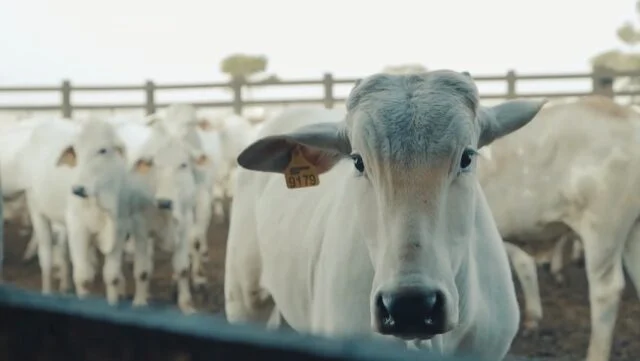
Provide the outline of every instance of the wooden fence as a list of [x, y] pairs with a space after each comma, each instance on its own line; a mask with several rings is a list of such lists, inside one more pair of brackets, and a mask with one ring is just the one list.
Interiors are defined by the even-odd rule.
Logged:
[[[8, 86], [0, 87], [0, 93], [33, 92], [60, 92], [60, 103], [43, 105], [0, 105], [0, 111], [61, 111], [63, 116], [70, 117], [74, 110], [122, 109], [144, 109], [147, 114], [155, 113], [156, 109], [169, 105], [156, 102], [156, 93], [163, 90], [228, 89], [233, 95], [231, 101], [191, 102], [197, 107], [232, 107], [236, 114], [242, 114], [243, 107], [247, 106], [283, 104], [323, 104], [328, 108], [332, 108], [336, 102], [341, 102], [346, 99], [334, 96], [334, 86], [341, 84], [353, 84], [358, 78], [336, 78], [328, 72], [322, 79], [290, 80], [269, 79], [264, 81], [250, 82], [237, 78], [228, 82], [189, 84], [156, 84], [151, 80], [142, 85], [92, 86], [73, 86], [69, 80], [64, 80], [60, 86]], [[573, 97], [595, 94], [610, 96], [631, 96], [640, 95], [640, 91], [614, 91], [613, 85], [616, 79], [625, 78], [640, 77], [640, 72], [614, 73], [599, 68], [590, 73], [521, 75], [509, 70], [506, 75], [484, 76], [473, 76], [476, 82], [506, 82], [507, 93], [499, 94], [482, 94], [483, 99], [544, 98]], [[243, 98], [243, 89], [265, 87], [271, 86], [321, 86], [325, 89], [323, 98], [309, 99], [248, 100]], [[587, 92], [529, 93], [521, 93], [517, 91], [518, 82], [525, 80], [588, 80], [592, 80], [592, 90]], [[71, 100], [72, 92], [106, 92], [108, 91], [140, 91], [145, 93], [145, 104], [73, 104]]]

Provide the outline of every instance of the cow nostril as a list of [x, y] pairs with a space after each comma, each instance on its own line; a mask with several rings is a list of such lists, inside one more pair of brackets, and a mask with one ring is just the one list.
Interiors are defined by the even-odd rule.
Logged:
[[73, 187], [72, 185], [72, 194], [82, 198], [86, 198], [87, 197], [87, 193], [85, 187], [83, 186], [74, 185]]
[[376, 307], [379, 313], [378, 317], [380, 322], [383, 329], [387, 328], [392, 328], [395, 324], [395, 322], [391, 316], [386, 305], [382, 295], [378, 295], [376, 301]]
[[201, 246], [201, 245], [200, 241], [196, 241], [194, 245], [195, 250], [198, 251], [200, 250]]
[[157, 202], [157, 206], [161, 209], [171, 209], [172, 207], [172, 201], [167, 199], [159, 199]]

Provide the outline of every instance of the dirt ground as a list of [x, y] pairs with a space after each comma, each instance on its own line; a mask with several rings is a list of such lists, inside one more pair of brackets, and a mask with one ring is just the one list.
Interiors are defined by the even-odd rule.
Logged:
[[[588, 297], [588, 287], [583, 268], [572, 264], [564, 270], [565, 284], [557, 285], [545, 270], [538, 270], [543, 301], [544, 318], [538, 332], [528, 335], [519, 334], [512, 347], [510, 354], [537, 358], [571, 360], [583, 360], [586, 354], [590, 329]], [[636, 361], [640, 355], [640, 304], [635, 292], [627, 281], [627, 287], [621, 307], [614, 337], [613, 349], [611, 361]], [[195, 296], [196, 305], [200, 310], [212, 312], [221, 312], [223, 308], [223, 290], [225, 246], [227, 233], [226, 226], [212, 226], [209, 233], [210, 260], [208, 266], [210, 288], [203, 293]], [[28, 288], [38, 290], [40, 286], [39, 268], [36, 260], [25, 264], [21, 259], [28, 240], [28, 235], [20, 237], [16, 229], [7, 224], [5, 228], [7, 232], [6, 245], [5, 278], [7, 282]], [[173, 290], [171, 283], [171, 266], [169, 256], [165, 254], [158, 254], [151, 290], [155, 302], [166, 304], [172, 302]], [[127, 269], [127, 283], [131, 295], [133, 285], [130, 270]], [[95, 285], [95, 292], [102, 294], [104, 290], [99, 279]]]

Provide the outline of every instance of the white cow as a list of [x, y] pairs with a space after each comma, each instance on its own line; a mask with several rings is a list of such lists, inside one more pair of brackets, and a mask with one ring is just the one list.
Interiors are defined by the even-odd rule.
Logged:
[[[65, 118], [46, 117], [40, 116], [3, 124], [0, 130], [0, 179], [2, 183], [3, 205], [3, 218], [11, 223], [25, 227], [31, 227], [31, 221], [29, 215], [25, 193], [26, 183], [23, 172], [24, 168], [20, 156], [23, 149], [28, 146], [31, 135], [36, 126], [55, 118], [61, 121], [69, 121]], [[23, 259], [28, 260], [35, 256], [37, 249], [37, 242], [33, 234], [28, 244]], [[55, 237], [64, 237], [64, 226], [54, 223], [53, 230]], [[28, 231], [20, 228], [20, 234], [24, 235]]]
[[640, 159], [640, 115], [604, 97], [587, 97], [576, 102], [551, 106], [543, 109], [529, 126], [491, 144], [491, 159], [482, 159], [479, 165], [479, 178], [503, 238], [531, 242], [553, 240], [559, 240], [568, 235], [580, 239], [584, 246], [586, 271], [589, 284], [589, 295], [591, 310], [591, 335], [587, 357], [587, 361], [607, 361], [609, 357], [620, 298], [625, 285], [624, 267], [636, 289], [640, 291], [640, 226], [637, 220], [640, 213], [640, 198], [637, 191], [640, 186]]
[[[64, 213], [64, 219], [68, 233], [69, 250], [73, 267], [73, 277], [78, 297], [86, 297], [89, 292], [88, 288], [95, 276], [95, 266], [92, 254], [96, 247], [104, 256], [103, 278], [106, 289], [107, 302], [115, 305], [125, 290], [125, 280], [122, 273], [122, 261], [124, 242], [128, 234], [145, 240], [148, 233], [146, 226], [146, 219], [155, 206], [152, 194], [146, 190], [142, 180], [134, 177], [127, 171], [126, 155], [127, 149], [117, 134], [113, 125], [105, 121], [96, 119], [89, 119], [76, 126], [78, 130], [72, 139], [62, 151], [49, 154], [55, 158], [51, 165], [43, 164], [42, 169], [48, 171], [51, 177], [64, 173], [68, 175], [63, 182], [55, 181], [59, 186], [57, 195], [45, 190], [38, 199], [44, 200], [48, 196], [57, 201], [47, 205], [55, 208]], [[148, 270], [135, 269], [136, 292], [133, 305], [145, 305], [148, 286]], [[136, 258], [145, 259], [146, 248], [136, 249]], [[39, 251], [44, 244], [38, 235]], [[43, 209], [46, 205], [40, 202], [37, 209]], [[45, 184], [40, 184], [36, 189], [43, 189]]]
[[[153, 212], [149, 224], [150, 235], [160, 241], [158, 245], [164, 250], [173, 252], [173, 261], [174, 279], [177, 283], [178, 293], [178, 305], [185, 312], [193, 312], [192, 298], [189, 286], [189, 259], [190, 241], [197, 229], [195, 227], [194, 210], [196, 206], [198, 191], [196, 183], [200, 175], [195, 168], [204, 165], [209, 161], [206, 155], [169, 135], [161, 123], [148, 126], [137, 123], [126, 123], [117, 127], [117, 131], [129, 150], [129, 167], [135, 173], [143, 177], [149, 189], [155, 196], [159, 211]], [[148, 243], [148, 236], [143, 237], [131, 237], [137, 246], [142, 243], [142, 248], [147, 248], [150, 254], [153, 250], [153, 243]], [[145, 270], [151, 270], [152, 254], [144, 264]], [[141, 261], [136, 258], [134, 268]]]
[[252, 124], [247, 118], [233, 114], [219, 115], [215, 116], [210, 113], [200, 113], [198, 120], [198, 126], [203, 139], [204, 146], [208, 149], [208, 153], [216, 156], [214, 163], [216, 168], [215, 175], [215, 182], [213, 190], [214, 214], [218, 222], [222, 222], [225, 218], [226, 214], [224, 207], [226, 201], [233, 198], [232, 186], [234, 182], [237, 166], [237, 157], [243, 149], [256, 139], [258, 132], [262, 128], [262, 123]]
[[194, 285], [198, 288], [205, 287], [207, 280], [203, 268], [203, 264], [208, 258], [208, 249], [207, 234], [212, 215], [213, 185], [220, 160], [216, 145], [211, 139], [207, 139], [197, 126], [198, 122], [197, 114], [194, 107], [188, 104], [175, 103], [169, 106], [163, 116], [152, 116], [148, 118], [147, 124], [151, 126], [160, 123], [168, 135], [178, 140], [185, 146], [196, 152], [204, 152], [207, 157], [201, 157], [202, 161], [193, 164], [197, 188], [197, 193], [194, 214], [194, 226], [190, 235], [192, 270], [192, 278]]
[[[70, 170], [56, 167], [58, 156], [68, 146], [79, 130], [78, 125], [65, 119], [53, 118], [38, 123], [29, 134], [26, 144], [16, 155], [16, 164], [12, 167], [16, 181], [26, 192], [27, 205], [33, 230], [32, 239], [38, 243], [37, 252], [42, 275], [42, 292], [47, 294], [52, 292], [52, 264], [54, 255], [52, 231], [52, 225], [57, 224], [63, 227], [67, 195], [69, 194], [72, 174]], [[59, 274], [60, 278], [60, 290], [64, 292], [71, 291], [71, 276], [66, 244], [66, 237], [61, 237], [55, 240], [62, 246], [56, 249], [60, 254]]]
[[[507, 254], [474, 172], [476, 150], [525, 125], [535, 116], [543, 102], [510, 101], [491, 108], [480, 107], [477, 87], [467, 75], [443, 70], [419, 75], [373, 75], [356, 84], [347, 101], [348, 113], [344, 121], [339, 112], [327, 110], [290, 110], [264, 126], [262, 137], [240, 153], [238, 172], [228, 240], [225, 279], [225, 310], [229, 322], [260, 321], [275, 326], [284, 322], [299, 331], [333, 335], [382, 334], [406, 340], [417, 340], [440, 353], [470, 353], [485, 359], [502, 359], [518, 330], [519, 312]], [[301, 189], [288, 189], [283, 174], [299, 170], [286, 170], [295, 151], [304, 157], [308, 172], [320, 179], [317, 186]]]

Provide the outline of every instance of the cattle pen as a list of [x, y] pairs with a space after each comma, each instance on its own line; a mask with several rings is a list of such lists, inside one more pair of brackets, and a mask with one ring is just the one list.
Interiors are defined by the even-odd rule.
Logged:
[[[0, 360], [194, 360], [258, 360], [270, 358], [305, 360], [464, 360], [477, 358], [441, 358], [372, 344], [364, 340], [332, 340], [288, 333], [269, 334], [252, 328], [231, 326], [225, 323], [223, 313], [223, 286], [227, 225], [211, 225], [207, 239], [211, 258], [206, 270], [210, 281], [197, 309], [203, 311], [195, 316], [185, 316], [161, 303], [173, 298], [170, 282], [170, 260], [162, 254], [157, 274], [153, 276], [152, 291], [159, 296], [148, 309], [133, 310], [126, 301], [116, 308], [110, 307], [99, 297], [81, 301], [69, 296], [43, 296], [33, 290], [40, 289], [40, 276], [37, 262], [26, 262], [21, 259], [28, 237], [10, 224], [6, 224], [5, 280], [10, 286], [0, 285]], [[83, 113], [97, 111], [136, 111], [152, 114], [172, 103], [164, 95], [173, 91], [201, 91], [215, 89], [227, 95], [230, 100], [217, 100], [210, 96], [203, 100], [185, 101], [199, 108], [227, 108], [237, 114], [246, 113], [251, 107], [314, 104], [330, 108], [338, 107], [345, 99], [337, 89], [352, 86], [357, 78], [340, 78], [327, 73], [321, 80], [270, 80], [259, 82], [250, 82], [236, 79], [229, 82], [190, 84], [162, 84], [149, 81], [139, 85], [82, 85], [68, 80], [54, 86], [0, 86], [0, 101], [4, 94], [26, 95], [39, 92], [49, 93], [53, 101], [38, 103], [0, 102], [0, 113], [53, 113], [68, 117], [80, 117]], [[569, 267], [566, 284], [557, 286], [548, 273], [539, 272], [545, 313], [541, 329], [533, 334], [519, 333], [505, 361], [576, 361], [585, 350], [589, 331], [587, 284], [583, 268]], [[640, 94], [640, 90], [620, 86], [626, 79], [638, 77], [640, 73], [614, 73], [596, 70], [592, 73], [523, 75], [511, 70], [506, 75], [474, 76], [484, 100], [494, 100], [522, 98], [566, 99], [595, 94], [612, 97], [623, 102]], [[611, 361], [635, 361], [640, 345], [636, 341], [640, 331], [640, 305], [635, 294], [626, 289]], [[323, 96], [305, 99], [284, 97], [266, 100], [253, 99], [248, 93], [254, 88], [284, 87], [294, 89], [315, 86]], [[570, 80], [586, 82], [589, 89], [560, 92], [530, 92], [527, 83]], [[102, 96], [110, 92], [136, 94], [141, 101], [128, 103], [109, 100], [106, 96], [101, 103], [83, 100], [83, 94]], [[494, 93], [482, 91], [483, 83], [497, 83], [504, 86], [507, 91]], [[96, 295], [102, 295], [101, 287], [96, 287]]]
[[[25, 103], [21, 104], [0, 103], [0, 112], [26, 111], [31, 112], [58, 112], [64, 117], [71, 117], [75, 111], [114, 110], [143, 110], [147, 114], [155, 113], [157, 109], [166, 107], [170, 102], [158, 101], [159, 95], [165, 92], [176, 91], [191, 91], [222, 90], [226, 95], [227, 100], [213, 100], [187, 101], [197, 107], [210, 108], [231, 108], [237, 114], [242, 114], [245, 108], [255, 106], [268, 106], [306, 104], [321, 104], [328, 108], [333, 108], [335, 104], [343, 102], [346, 97], [336, 95], [336, 86], [352, 86], [359, 78], [339, 78], [330, 73], [325, 73], [321, 79], [308, 79], [284, 80], [274, 77], [259, 81], [250, 81], [237, 77], [225, 82], [156, 84], [152, 79], [138, 85], [75, 85], [69, 80], [64, 80], [60, 85], [36, 86], [16, 86], [0, 85], [0, 96], [8, 94], [51, 93], [59, 95], [59, 101], [42, 104]], [[620, 80], [640, 78], [639, 72], [613, 72], [596, 67], [592, 72], [564, 74], [560, 73], [538, 74], [520, 74], [512, 69], [503, 75], [472, 75], [478, 85], [489, 83], [500, 83], [505, 86], [505, 91], [496, 93], [481, 92], [481, 98], [488, 100], [523, 98], [568, 98], [596, 94], [612, 97], [634, 97], [640, 94], [640, 90], [627, 87], [616, 87], [616, 82]], [[297, 88], [304, 87], [322, 87], [322, 97], [263, 99], [255, 100], [247, 98], [247, 89], [266, 89], [275, 87]], [[538, 82], [540, 81], [566, 82], [571, 81], [591, 81], [591, 90], [552, 92], [522, 92], [517, 89], [521, 82]], [[144, 102], [82, 103], [73, 101], [73, 96], [85, 93], [114, 93], [112, 92], [144, 94]]]

